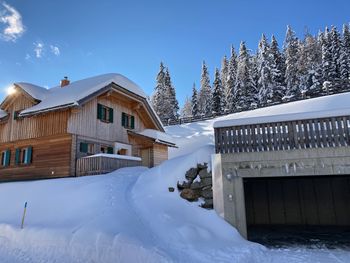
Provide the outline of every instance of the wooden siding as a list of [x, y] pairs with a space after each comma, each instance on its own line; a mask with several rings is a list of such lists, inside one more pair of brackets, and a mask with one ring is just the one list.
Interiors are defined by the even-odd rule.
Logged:
[[34, 102], [21, 93], [19, 93], [13, 100], [5, 110], [10, 114], [8, 121], [0, 124], [0, 143], [4, 143], [27, 139], [36, 138], [60, 134], [63, 134], [67, 132], [67, 122], [69, 115], [69, 111], [58, 111], [35, 116], [31, 117], [21, 118], [14, 120], [14, 112], [19, 111], [25, 109], [34, 105]]
[[102, 156], [97, 156], [99, 157], [95, 157], [81, 158], [77, 160], [77, 176], [94, 175], [103, 174], [111, 172], [120, 168], [126, 167], [139, 166], [141, 165], [141, 161], [135, 160], [128, 160], [124, 159], [110, 158]]
[[[7, 149], [11, 150], [11, 155], [10, 166], [5, 168], [0, 167], [0, 181], [25, 180], [47, 178], [66, 177], [71, 175], [71, 153], [72, 135], [56, 135], [49, 137], [44, 137], [36, 139], [21, 140], [14, 143], [6, 143], [0, 144], [0, 152]], [[28, 147], [29, 146], [33, 147], [32, 163], [29, 165], [15, 165], [15, 149]]]
[[296, 149], [320, 148], [346, 146], [350, 146], [350, 116], [338, 117], [284, 122], [257, 124], [241, 126], [224, 127], [215, 129], [215, 141], [216, 153], [260, 152], [265, 151], [289, 150]]
[[160, 164], [164, 161], [168, 159], [168, 147], [164, 145], [154, 144], [153, 147], [152, 151], [153, 161], [153, 165], [156, 166]]
[[[82, 108], [72, 113], [68, 121], [68, 132], [74, 134], [106, 141], [113, 142], [129, 143], [128, 139], [127, 130], [121, 125], [121, 118], [122, 112], [135, 116], [135, 131], [139, 131], [144, 130], [145, 126], [136, 110], [133, 110], [131, 105], [124, 102], [119, 102], [115, 100], [106, 98], [95, 98], [82, 106]], [[113, 123], [107, 123], [97, 119], [97, 102], [108, 107], [113, 108], [114, 112], [114, 118]]]

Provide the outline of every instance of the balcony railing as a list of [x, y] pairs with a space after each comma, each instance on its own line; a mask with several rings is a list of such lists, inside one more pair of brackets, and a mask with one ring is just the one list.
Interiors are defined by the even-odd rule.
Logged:
[[336, 117], [316, 119], [302, 120], [291, 121], [237, 126], [215, 128], [215, 141], [216, 153], [229, 153], [252, 152], [273, 151], [299, 149], [350, 146], [350, 116], [343, 116], [341, 117]]

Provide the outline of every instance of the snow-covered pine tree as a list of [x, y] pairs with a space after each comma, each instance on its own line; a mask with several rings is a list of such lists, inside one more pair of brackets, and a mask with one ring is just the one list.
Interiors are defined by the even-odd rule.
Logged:
[[331, 69], [332, 59], [331, 48], [330, 37], [330, 33], [327, 27], [326, 28], [321, 38], [322, 48], [322, 78], [323, 82], [327, 82], [331, 81]]
[[250, 56], [246, 47], [245, 42], [241, 42], [240, 47], [238, 59], [237, 70], [237, 74], [235, 86], [235, 95], [236, 101], [235, 106], [237, 111], [251, 109], [256, 103], [256, 91], [255, 87], [254, 82], [251, 75], [251, 67], [250, 69], [251, 63]]
[[286, 62], [285, 80], [286, 84], [286, 94], [284, 100], [290, 101], [291, 100], [297, 100], [300, 96], [299, 80], [298, 71], [298, 61], [299, 47], [298, 40], [294, 32], [290, 26], [288, 25], [284, 45], [284, 51]]
[[284, 72], [284, 62], [283, 57], [279, 49], [279, 46], [277, 41], [273, 34], [271, 38], [270, 51], [271, 74], [272, 86], [272, 96], [270, 104], [274, 105], [282, 102], [282, 99], [285, 94]]
[[225, 55], [222, 60], [221, 67], [220, 77], [223, 89], [225, 99], [223, 101], [224, 108], [226, 108], [226, 92], [228, 89], [228, 79], [229, 67], [229, 63], [227, 59], [226, 55]]
[[212, 113], [212, 94], [208, 69], [205, 63], [205, 61], [204, 60], [202, 66], [201, 81], [201, 85], [199, 93], [199, 97], [198, 101], [200, 113], [201, 115], [210, 116]]
[[340, 63], [339, 65], [340, 59], [340, 53], [341, 45], [339, 32], [335, 26], [331, 26], [330, 37], [330, 46], [332, 59], [331, 62], [330, 73], [330, 77], [332, 81], [338, 80], [340, 77]]
[[258, 106], [264, 106], [268, 105], [271, 101], [273, 94], [273, 85], [272, 80], [271, 69], [270, 48], [268, 42], [264, 34], [263, 34], [259, 42], [256, 62], [257, 64], [257, 74], [258, 82], [257, 80], [258, 98]]
[[200, 113], [198, 107], [198, 95], [197, 90], [195, 84], [195, 82], [193, 85], [191, 101], [192, 109], [191, 109], [192, 111], [191, 112], [193, 117], [195, 118], [200, 116]]
[[228, 77], [225, 89], [224, 91], [225, 95], [225, 111], [226, 113], [230, 113], [234, 111], [235, 109], [235, 101], [236, 103], [235, 94], [235, 85], [237, 73], [237, 56], [235, 50], [233, 46], [231, 46], [231, 53], [228, 64]]
[[159, 70], [156, 79], [156, 86], [153, 94], [151, 100], [152, 105], [155, 111], [159, 117], [162, 121], [167, 121], [168, 116], [167, 113], [165, 100], [166, 102], [166, 96], [165, 75], [165, 68], [163, 62], [162, 63], [161, 61]]
[[184, 106], [182, 107], [180, 116], [183, 118], [190, 117], [192, 116], [192, 104], [190, 99], [188, 98], [190, 97], [186, 97], [185, 99]]
[[350, 73], [350, 34], [349, 25], [344, 23], [343, 28], [343, 35], [341, 41], [340, 61], [340, 76], [342, 80], [347, 82], [349, 81]]
[[179, 107], [178, 102], [176, 98], [176, 92], [171, 80], [170, 74], [168, 68], [166, 68], [164, 81], [165, 83], [165, 102], [164, 100], [165, 107], [168, 117], [168, 119], [173, 120], [177, 120], [179, 116]]
[[224, 96], [223, 89], [220, 76], [219, 70], [216, 67], [215, 71], [215, 75], [213, 85], [212, 105], [212, 111], [213, 115], [220, 115], [224, 113], [224, 104], [223, 106]]

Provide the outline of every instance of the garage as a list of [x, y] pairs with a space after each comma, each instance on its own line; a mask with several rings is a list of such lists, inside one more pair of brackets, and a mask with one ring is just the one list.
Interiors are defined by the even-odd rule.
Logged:
[[350, 245], [350, 175], [332, 175], [330, 176], [301, 176], [279, 177], [249, 178], [243, 178], [247, 229], [248, 239], [269, 245], [274, 245], [285, 242], [300, 242], [313, 240], [323, 242], [332, 242], [331, 237], [337, 237], [337, 242], [342, 241]]

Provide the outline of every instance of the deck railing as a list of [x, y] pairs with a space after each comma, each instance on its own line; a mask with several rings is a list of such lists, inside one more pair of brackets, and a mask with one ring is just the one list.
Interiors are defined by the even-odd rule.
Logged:
[[317, 119], [290, 121], [247, 125], [215, 128], [215, 141], [216, 153], [228, 153], [251, 152], [272, 151], [298, 149], [350, 146], [350, 116], [343, 116], [341, 117], [336, 117]]
[[77, 176], [92, 175], [103, 174], [111, 172], [120, 168], [126, 167], [141, 166], [141, 160], [123, 159], [116, 158], [114, 157], [112, 158], [104, 156], [93, 156], [81, 158], [77, 160], [76, 169]]

